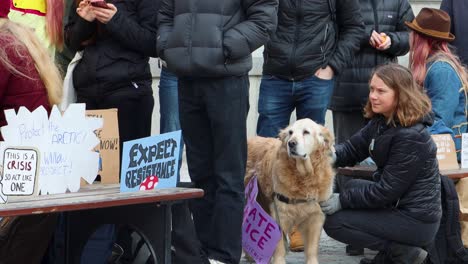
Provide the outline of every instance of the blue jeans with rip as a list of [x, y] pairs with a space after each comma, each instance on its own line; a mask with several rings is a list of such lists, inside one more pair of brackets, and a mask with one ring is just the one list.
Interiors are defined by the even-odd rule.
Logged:
[[272, 75], [262, 75], [258, 105], [259, 118], [257, 124], [257, 135], [267, 137], [276, 137], [280, 130], [288, 126], [291, 114], [295, 108], [297, 119], [309, 118], [320, 124], [324, 124], [326, 111], [332, 96], [334, 85], [334, 77], [330, 80], [320, 79], [314, 75], [305, 79], [298, 81], [291, 81], [278, 78]]

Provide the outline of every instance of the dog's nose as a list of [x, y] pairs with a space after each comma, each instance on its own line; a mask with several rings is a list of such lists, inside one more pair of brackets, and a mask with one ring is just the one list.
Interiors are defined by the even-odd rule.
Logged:
[[291, 148], [294, 148], [297, 144], [297, 142], [292, 140], [288, 142], [288, 146]]

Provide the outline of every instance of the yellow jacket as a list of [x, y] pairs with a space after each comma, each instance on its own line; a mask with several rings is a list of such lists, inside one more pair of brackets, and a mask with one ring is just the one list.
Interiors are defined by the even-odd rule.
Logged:
[[19, 9], [26, 9], [35, 10], [40, 12], [44, 14], [46, 13], [47, 7], [46, 0], [13, 0], [13, 6]]

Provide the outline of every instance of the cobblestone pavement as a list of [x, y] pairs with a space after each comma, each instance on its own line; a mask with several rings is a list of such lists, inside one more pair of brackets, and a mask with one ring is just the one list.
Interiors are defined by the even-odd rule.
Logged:
[[[329, 264], [358, 264], [360, 260], [364, 257], [371, 257], [375, 256], [376, 252], [365, 249], [365, 256], [347, 256], [345, 252], [345, 245], [329, 237], [323, 231], [319, 246], [319, 262]], [[304, 264], [305, 260], [303, 252], [289, 252], [286, 258], [286, 264]], [[244, 258], [242, 258], [240, 264], [248, 264], [249, 262]]]

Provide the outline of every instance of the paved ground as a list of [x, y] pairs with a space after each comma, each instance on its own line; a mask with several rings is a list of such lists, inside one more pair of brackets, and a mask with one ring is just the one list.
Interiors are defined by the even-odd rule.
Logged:
[[[319, 246], [319, 262], [329, 264], [358, 264], [361, 258], [365, 257], [363, 256], [347, 256], [345, 252], [345, 245], [329, 237], [323, 231], [322, 233], [321, 240]], [[286, 264], [304, 264], [305, 262], [304, 254], [301, 252], [297, 253], [293, 252], [289, 252], [286, 258]], [[188, 174], [186, 162], [184, 157], [181, 170], [181, 178], [188, 178]], [[371, 257], [375, 256], [375, 252], [366, 250], [364, 256]], [[248, 264], [249, 262], [243, 257], [239, 264]]]
[[[319, 262], [329, 264], [358, 264], [361, 258], [365, 257], [363, 256], [347, 256], [345, 252], [345, 245], [341, 243], [334, 240], [326, 235], [323, 231], [319, 247]], [[297, 253], [293, 252], [289, 252], [286, 258], [286, 264], [304, 264], [305, 262], [304, 254], [301, 252]], [[373, 257], [376, 253], [373, 251], [365, 250], [365, 256], [368, 257]], [[244, 257], [239, 264], [247, 264], [249, 263]]]

